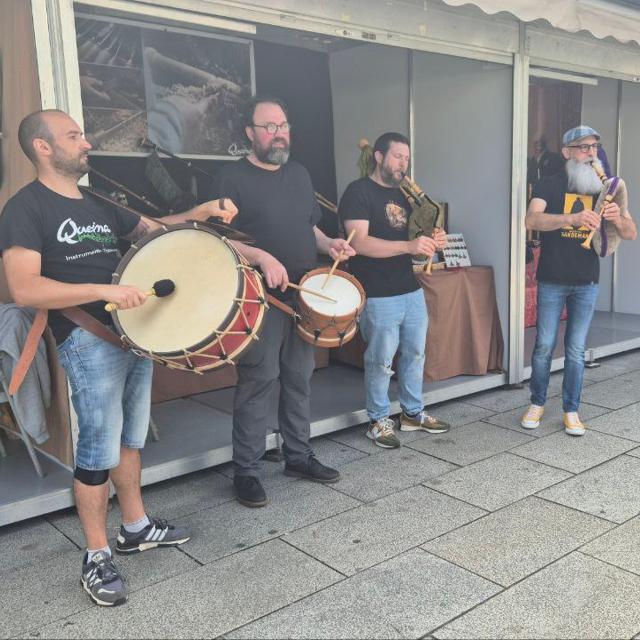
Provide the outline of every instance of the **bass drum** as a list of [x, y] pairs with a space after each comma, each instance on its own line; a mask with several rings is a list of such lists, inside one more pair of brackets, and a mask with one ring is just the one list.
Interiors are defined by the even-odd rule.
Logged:
[[227, 239], [212, 229], [194, 222], [174, 225], [152, 232], [133, 245], [122, 259], [112, 280], [113, 284], [134, 285], [144, 291], [149, 290], [157, 280], [170, 279], [176, 286], [172, 294], [161, 298], [150, 296], [142, 306], [127, 310], [112, 311], [113, 322], [120, 336], [138, 355], [150, 358], [169, 367], [198, 373], [236, 362], [258, 337], [265, 315], [265, 295], [261, 277], [234, 248]]

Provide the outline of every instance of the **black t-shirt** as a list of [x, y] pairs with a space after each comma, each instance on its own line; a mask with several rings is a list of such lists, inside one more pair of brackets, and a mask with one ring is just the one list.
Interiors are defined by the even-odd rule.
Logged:
[[[23, 188], [7, 202], [0, 218], [0, 254], [14, 245], [39, 252], [41, 256], [41, 275], [65, 283], [81, 284], [86, 283], [109, 284], [121, 258], [117, 238], [128, 234], [134, 229], [138, 221], [138, 217], [127, 211], [100, 201], [85, 193], [81, 199], [68, 198], [51, 190], [36, 180]], [[58, 343], [62, 342], [76, 326], [56, 311], [49, 311], [49, 325]], [[104, 324], [111, 324], [110, 314], [104, 310], [105, 301], [97, 301], [81, 307]]]
[[[343, 223], [347, 220], [369, 220], [369, 236], [391, 241], [408, 241], [407, 227], [409, 211], [409, 206], [400, 189], [381, 186], [368, 177], [364, 177], [351, 183], [344, 192], [339, 205], [339, 216]], [[384, 258], [375, 258], [357, 255], [350, 259], [351, 271], [362, 284], [368, 298], [387, 297], [405, 294], [417, 290], [419, 286], [413, 272], [411, 255], [406, 254]]]
[[[234, 220], [233, 227], [254, 237], [255, 246], [271, 254], [285, 266], [290, 281], [297, 283], [304, 274], [317, 266], [317, 247], [313, 228], [321, 218], [321, 212], [315, 198], [313, 186], [307, 170], [297, 162], [291, 160], [274, 171], [259, 168], [245, 158], [222, 167], [217, 177], [214, 196], [231, 198], [240, 211]], [[283, 294], [278, 290], [271, 290], [272, 294], [284, 300], [291, 300], [293, 295], [290, 289]]]
[[[593, 250], [587, 250], [579, 246], [589, 234], [589, 229], [585, 227], [575, 228], [568, 225], [560, 229], [541, 233], [542, 244], [537, 273], [537, 281], [565, 284], [580, 284], [599, 283], [599, 259]], [[567, 174], [563, 172], [555, 176], [544, 178], [537, 182], [532, 193], [532, 198], [539, 198], [546, 201], [545, 213], [560, 215], [579, 212], [585, 209], [593, 209], [598, 194], [589, 195], [567, 193]]]

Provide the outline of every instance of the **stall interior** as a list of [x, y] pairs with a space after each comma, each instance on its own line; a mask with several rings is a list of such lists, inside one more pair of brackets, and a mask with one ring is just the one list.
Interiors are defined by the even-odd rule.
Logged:
[[[203, 201], [215, 194], [215, 176], [222, 163], [236, 161], [246, 143], [238, 136], [237, 99], [254, 91], [281, 97], [289, 107], [292, 129], [292, 158], [307, 166], [315, 188], [328, 202], [337, 203], [347, 184], [358, 177], [359, 140], [365, 136], [372, 142], [384, 131], [414, 132], [414, 179], [430, 196], [448, 207], [448, 230], [468, 252], [471, 267], [456, 267], [457, 255], [425, 281], [425, 295], [436, 301], [430, 312], [431, 360], [434, 364], [423, 390], [428, 405], [504, 385], [508, 349], [502, 337], [509, 331], [509, 260], [512, 70], [506, 66], [259, 25], [255, 36], [172, 29], [158, 30], [155, 25], [82, 12], [76, 22], [85, 126], [93, 141], [91, 184], [145, 213], [159, 216], [158, 210], [184, 210], [192, 200]], [[154, 424], [143, 457], [143, 484], [149, 484], [228, 461], [231, 457], [231, 423], [234, 371], [230, 365], [199, 376], [158, 366], [154, 379], [152, 418]], [[356, 356], [318, 348], [312, 387], [312, 436], [366, 422], [360, 349]], [[20, 445], [10, 442], [10, 455], [0, 461], [0, 525], [73, 504], [67, 470], [44, 459], [45, 480], [38, 479]], [[337, 215], [324, 205], [321, 229], [333, 236], [339, 232]], [[188, 126], [194, 111], [205, 117], [206, 128], [193, 137]], [[22, 477], [19, 496], [2, 477]], [[400, 411], [394, 379], [389, 390], [394, 413]], [[244, 58], [244, 64], [230, 62], [227, 46]], [[271, 429], [278, 431], [274, 396]], [[201, 90], [215, 81], [220, 82], [218, 91]], [[267, 446], [277, 447], [278, 437], [272, 432]], [[209, 135], [213, 139], [207, 148], [200, 146]], [[469, 360], [470, 344], [477, 350]]]
[[[529, 193], [537, 179], [564, 171], [564, 161], [561, 155], [561, 141], [563, 132], [579, 124], [587, 124], [599, 132], [610, 170], [609, 175], [620, 175], [630, 187], [630, 211], [633, 216], [633, 185], [638, 183], [639, 171], [637, 156], [631, 152], [630, 140], [622, 138], [618, 147], [618, 128], [620, 119], [624, 122], [624, 131], [631, 131], [638, 121], [637, 108], [632, 107], [632, 83], [599, 77], [575, 77], [575, 81], [536, 76], [539, 70], [534, 68], [531, 72], [529, 91], [529, 146], [527, 178]], [[622, 294], [628, 285], [621, 275], [632, 265], [636, 266], [637, 258], [634, 243], [623, 242], [613, 255], [600, 259], [599, 293], [593, 320], [587, 341], [586, 363], [590, 366], [599, 358], [640, 346], [640, 307]], [[535, 275], [540, 249], [540, 235], [530, 231], [528, 238], [525, 295], [525, 378], [530, 375], [531, 358], [535, 342], [536, 304], [536, 282]], [[552, 366], [553, 371], [563, 367], [566, 316], [565, 311], [561, 323]], [[553, 71], [544, 69], [542, 76], [553, 75]]]

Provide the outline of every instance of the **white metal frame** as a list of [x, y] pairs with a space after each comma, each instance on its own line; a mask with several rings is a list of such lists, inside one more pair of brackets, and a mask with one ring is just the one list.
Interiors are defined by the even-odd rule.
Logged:
[[[283, 27], [350, 39], [510, 65], [513, 69], [513, 92], [511, 230], [510, 260], [512, 273], [510, 288], [509, 335], [509, 373], [482, 377], [455, 387], [431, 391], [424, 397], [430, 402], [438, 402], [524, 379], [530, 373], [524, 366], [524, 292], [525, 232], [523, 219], [526, 197], [527, 108], [530, 66], [544, 67], [556, 73], [573, 73], [615, 78], [640, 83], [638, 48], [521, 23], [505, 16], [487, 16], [467, 7], [454, 9], [443, 6], [435, 0], [426, 0], [422, 3], [373, 0], [252, 0], [86, 0], [79, 4], [146, 17], [153, 16], [173, 22], [231, 30], [255, 29], [254, 23]], [[75, 32], [73, 0], [31, 0], [43, 108], [63, 108], [81, 123], [82, 115]], [[226, 461], [231, 457], [227, 446], [217, 450], [205, 452], [193, 459], [180, 459], [143, 471], [143, 483], [147, 484]], [[20, 519], [72, 504], [71, 490], [41, 496], [16, 507], [12, 515]], [[360, 412], [314, 423], [311, 434], [318, 435], [354, 424], [364, 419]], [[0, 510], [0, 524], [7, 521], [7, 513]], [[71, 406], [71, 421], [77, 427], [76, 417]], [[413, 117], [411, 99], [409, 109], [410, 123]], [[409, 62], [410, 85], [413, 73]]]

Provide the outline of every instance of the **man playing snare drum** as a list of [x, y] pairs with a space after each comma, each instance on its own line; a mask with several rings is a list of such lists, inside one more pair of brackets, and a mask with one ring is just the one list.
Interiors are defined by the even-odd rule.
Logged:
[[[68, 115], [56, 109], [32, 113], [21, 121], [18, 136], [21, 148], [37, 169], [37, 179], [20, 190], [7, 203], [0, 218], [0, 250], [11, 295], [19, 305], [51, 310], [48, 323], [57, 342], [60, 361], [68, 376], [79, 429], [73, 484], [77, 508], [87, 542], [82, 569], [81, 583], [94, 602], [108, 607], [126, 602], [126, 585], [111, 557], [106, 531], [109, 478], [115, 485], [123, 520], [115, 546], [119, 553], [134, 553], [155, 547], [183, 544], [191, 535], [186, 527], [174, 526], [146, 515], [140, 491], [140, 450], [144, 445], [149, 422], [152, 362], [122, 350], [66, 320], [56, 309], [77, 305], [105, 325], [111, 324], [109, 314], [104, 310], [105, 301], [115, 303], [123, 310], [143, 305], [147, 294], [133, 286], [109, 284], [121, 258], [117, 243], [118, 236], [133, 241], [159, 225], [80, 191], [76, 182], [89, 170], [88, 152], [91, 148], [79, 127]], [[209, 202], [180, 215], [164, 217], [163, 223], [176, 223], [191, 219], [203, 220], [221, 214], [219, 205]]]
[[[252, 236], [257, 244], [253, 247], [235, 243], [238, 249], [250, 263], [260, 268], [270, 293], [289, 304], [293, 297], [286, 290], [289, 282], [296, 282], [308, 271], [316, 267], [317, 250], [337, 258], [341, 251], [343, 260], [355, 253], [344, 239], [330, 239], [315, 226], [321, 217], [309, 175], [305, 168], [296, 162], [289, 162], [290, 126], [284, 104], [278, 98], [256, 97], [248, 103], [245, 121], [245, 132], [251, 144], [251, 152], [248, 157], [224, 167], [219, 176], [217, 195], [232, 199], [240, 212], [236, 221], [238, 228]], [[272, 304], [266, 315], [260, 339], [241, 360], [237, 368], [238, 380], [234, 398], [233, 437], [234, 485], [238, 501], [245, 506], [260, 507], [267, 503], [267, 497], [260, 480], [261, 458], [264, 454], [271, 398], [280, 382], [278, 421], [284, 442], [285, 474], [325, 483], [337, 482], [340, 473], [318, 462], [309, 445], [310, 429], [310, 381], [314, 366], [314, 347], [300, 338], [290, 317]]]

